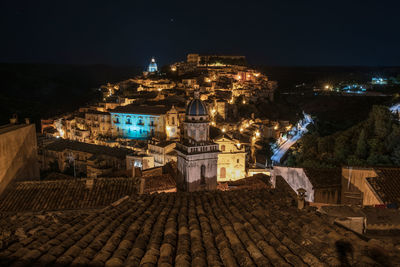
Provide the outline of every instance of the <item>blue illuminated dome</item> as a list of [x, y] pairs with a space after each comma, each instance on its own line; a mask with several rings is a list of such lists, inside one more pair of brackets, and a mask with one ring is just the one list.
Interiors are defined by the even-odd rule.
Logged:
[[151, 59], [151, 61], [148, 67], [148, 72], [157, 72], [158, 70], [158, 68], [155, 60], [154, 57]]

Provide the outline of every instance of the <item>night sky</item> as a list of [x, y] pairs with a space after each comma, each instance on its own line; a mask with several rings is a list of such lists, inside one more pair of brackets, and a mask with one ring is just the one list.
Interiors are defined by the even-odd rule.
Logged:
[[161, 65], [185, 59], [186, 54], [191, 52], [204, 53], [244, 54], [252, 64], [275, 65], [368, 65], [373, 66], [400, 65], [400, 1], [307, 1], [229, 1], [153, 1], [149, 0], [111, 1], [64, 1], [60, 0], [44, 1], [36, 1], [2, 0], [0, 4], [0, 62], [70, 63], [77, 64], [90, 64], [94, 63], [134, 65], [145, 65], [153, 55]]

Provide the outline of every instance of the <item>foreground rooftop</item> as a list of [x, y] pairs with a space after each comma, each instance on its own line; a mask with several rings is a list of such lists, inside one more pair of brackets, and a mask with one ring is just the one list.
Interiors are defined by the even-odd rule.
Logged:
[[6, 214], [1, 221], [3, 233], [0, 250], [0, 265], [31, 266], [161, 266], [341, 266], [348, 264], [359, 266], [371, 266], [392, 265], [400, 261], [394, 247], [390, 245], [379, 246], [374, 242], [362, 239], [357, 235], [334, 224], [325, 215], [317, 214], [312, 209], [298, 210], [293, 204], [293, 199], [279, 190], [244, 190], [220, 192], [174, 193], [126, 197], [105, 208], [86, 213], [68, 211], [70, 216], [57, 215], [46, 213], [34, 214]]

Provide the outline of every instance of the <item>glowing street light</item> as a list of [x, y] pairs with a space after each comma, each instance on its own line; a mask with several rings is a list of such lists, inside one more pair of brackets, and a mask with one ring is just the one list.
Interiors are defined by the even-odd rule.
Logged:
[[244, 104], [246, 104], [246, 101], [244, 100], [241, 102]]
[[256, 131], [255, 134], [256, 137], [260, 137], [260, 132], [258, 131]]

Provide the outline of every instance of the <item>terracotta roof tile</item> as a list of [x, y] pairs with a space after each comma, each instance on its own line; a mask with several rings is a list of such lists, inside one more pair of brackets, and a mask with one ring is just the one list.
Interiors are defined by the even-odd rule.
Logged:
[[74, 141], [64, 139], [60, 139], [51, 143], [45, 147], [45, 149], [55, 151], [63, 151], [67, 149], [72, 150], [85, 152], [90, 153], [94, 155], [106, 155], [114, 157], [121, 159], [125, 159], [126, 155], [133, 154], [135, 151], [129, 149], [123, 148], [111, 147]]
[[395, 203], [400, 204], [400, 168], [374, 168], [378, 176], [374, 178], [367, 178], [367, 180], [372, 187], [384, 203], [390, 204], [391, 203]]
[[336, 187], [340, 187], [341, 185], [342, 172], [341, 168], [329, 168], [325, 169], [317, 168], [304, 168], [304, 171], [307, 176], [312, 184], [314, 188]]
[[[31, 226], [22, 227], [18, 232], [13, 230], [10, 235], [15, 237], [12, 241], [4, 244], [0, 249], [0, 265], [5, 266], [14, 265], [23, 266], [42, 265], [59, 266], [63, 265], [104, 266], [238, 266], [342, 266], [344, 258], [348, 258], [354, 266], [367, 266], [393, 265], [400, 260], [393, 247], [386, 247], [377, 251], [370, 243], [365, 241], [355, 234], [331, 223], [323, 216], [316, 213], [310, 209], [299, 210], [287, 201], [285, 196], [276, 191], [264, 190], [238, 190], [240, 191], [181, 193], [143, 195], [136, 199], [128, 199], [82, 217], [77, 216], [61, 221], [46, 219], [32, 222]], [[26, 230], [45, 224], [33, 234]], [[33, 216], [27, 216], [20, 221], [30, 221]], [[340, 256], [341, 250], [345, 256]]]
[[165, 106], [147, 106], [134, 104], [130, 104], [125, 106], [120, 106], [110, 111], [110, 113], [118, 113], [137, 114], [158, 115], [162, 115], [167, 114], [165, 113], [171, 109], [172, 108]]
[[169, 174], [163, 174], [165, 175], [152, 176], [144, 177], [145, 179], [145, 184], [144, 193], [152, 193], [156, 192], [167, 191], [176, 189], [176, 182], [174, 178]]
[[[137, 191], [136, 180], [129, 178], [98, 178], [94, 179], [74, 179], [68, 180], [40, 181], [18, 182], [10, 185], [0, 197], [0, 211], [14, 212], [17, 211], [35, 211], [58, 210], [99, 208], [106, 206], [126, 195], [130, 196], [134, 196]], [[93, 185], [90, 186], [91, 181], [93, 181]]]

